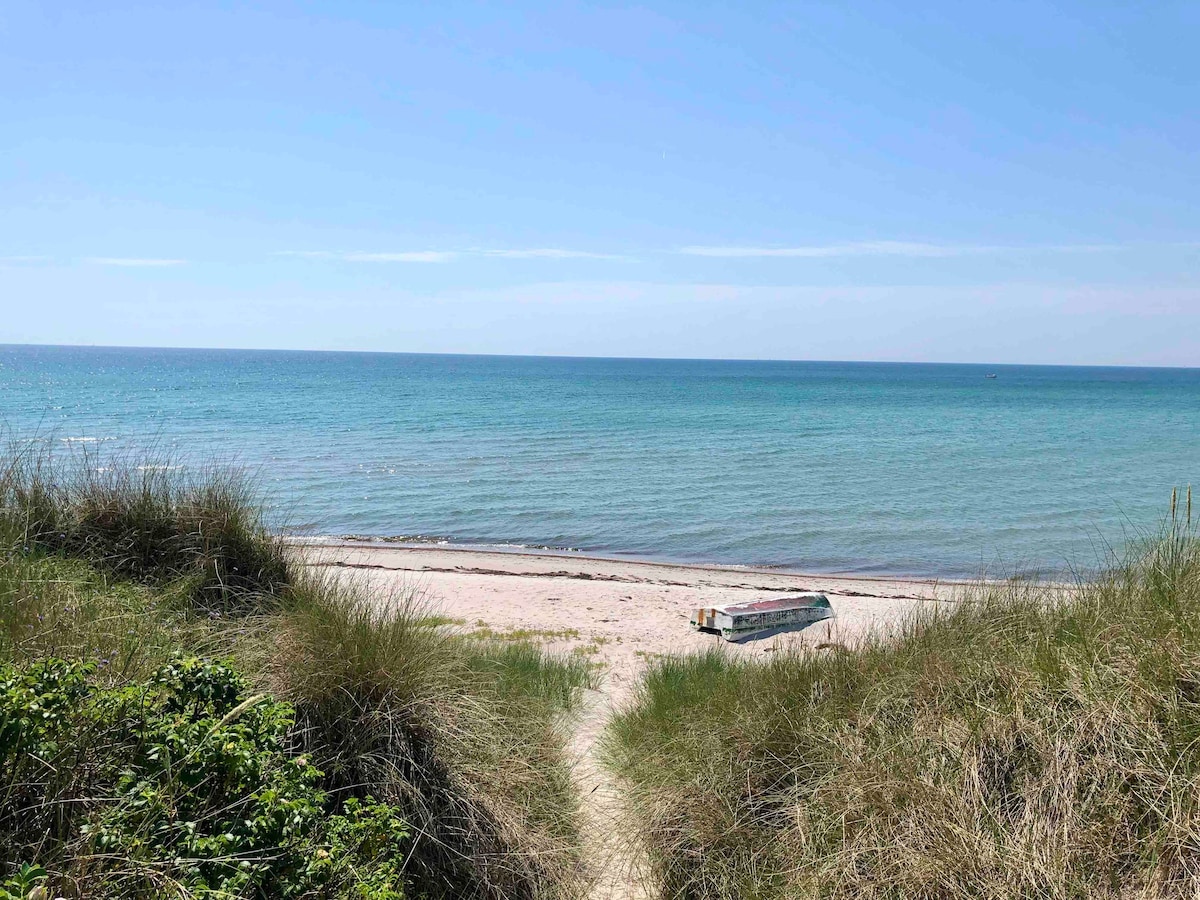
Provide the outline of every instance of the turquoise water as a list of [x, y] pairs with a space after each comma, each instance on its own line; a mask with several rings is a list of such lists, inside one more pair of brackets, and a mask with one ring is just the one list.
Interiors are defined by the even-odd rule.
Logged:
[[215, 455], [254, 467], [271, 496], [273, 517], [313, 534], [418, 535], [461, 543], [566, 547], [604, 554], [839, 571], [951, 575], [1095, 564], [1106, 547], [1155, 524], [1166, 511], [1172, 486], [1200, 480], [1200, 370], [784, 362], [682, 361], [0, 346], [0, 418], [18, 437], [106, 451], [156, 444], [186, 466]]

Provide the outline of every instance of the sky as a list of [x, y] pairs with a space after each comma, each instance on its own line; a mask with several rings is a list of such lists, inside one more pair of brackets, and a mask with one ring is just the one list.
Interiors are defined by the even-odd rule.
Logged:
[[644, 4], [397, 2], [126, 3], [6, 0], [0, 7], [0, 342], [658, 357], [946, 361], [1200, 366], [1200, 67], [1195, 54], [1198, 2], [672, 3]]

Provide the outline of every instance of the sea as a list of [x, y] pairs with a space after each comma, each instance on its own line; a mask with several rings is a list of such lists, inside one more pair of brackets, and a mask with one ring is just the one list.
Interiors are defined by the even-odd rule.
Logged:
[[1175, 369], [837, 362], [559, 358], [379, 353], [0, 346], [0, 423], [8, 441], [37, 444], [96, 466], [115, 454], [193, 470], [214, 463], [244, 467], [258, 480], [273, 526], [316, 539], [357, 537], [811, 571], [951, 577], [1061, 573], [1094, 568], [1156, 530], [1169, 511], [1172, 489], [1200, 480], [1200, 369]]

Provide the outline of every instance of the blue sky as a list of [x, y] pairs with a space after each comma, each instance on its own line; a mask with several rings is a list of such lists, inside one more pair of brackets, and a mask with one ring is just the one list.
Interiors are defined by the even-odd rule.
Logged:
[[0, 342], [76, 343], [598, 355], [1200, 365], [1200, 116], [1200, 68], [1194, 60], [1200, 3], [661, 3], [636, 6], [558, 3], [31, 3], [7, 0], [0, 20]]

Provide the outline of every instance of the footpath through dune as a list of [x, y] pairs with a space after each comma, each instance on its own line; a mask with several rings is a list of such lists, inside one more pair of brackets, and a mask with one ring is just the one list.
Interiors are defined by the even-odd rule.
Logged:
[[[652, 894], [641, 858], [628, 839], [633, 830], [621, 825], [620, 799], [616, 786], [598, 760], [598, 743], [610, 714], [628, 700], [646, 663], [657, 656], [720, 646], [727, 652], [755, 658], [790, 647], [851, 644], [865, 631], [892, 626], [917, 607], [954, 599], [960, 583], [785, 573], [750, 569], [635, 562], [587, 557], [509, 553], [466, 549], [348, 544], [307, 544], [303, 549], [307, 563], [367, 582], [382, 594], [413, 593], [455, 628], [499, 637], [533, 640], [551, 651], [584, 655], [598, 668], [598, 688], [588, 691], [574, 723], [570, 744], [584, 817], [585, 857], [594, 870], [590, 896], [596, 900], [648, 900]], [[744, 644], [730, 644], [690, 629], [689, 614], [696, 608], [813, 590], [827, 594], [836, 618], [798, 631]]]

